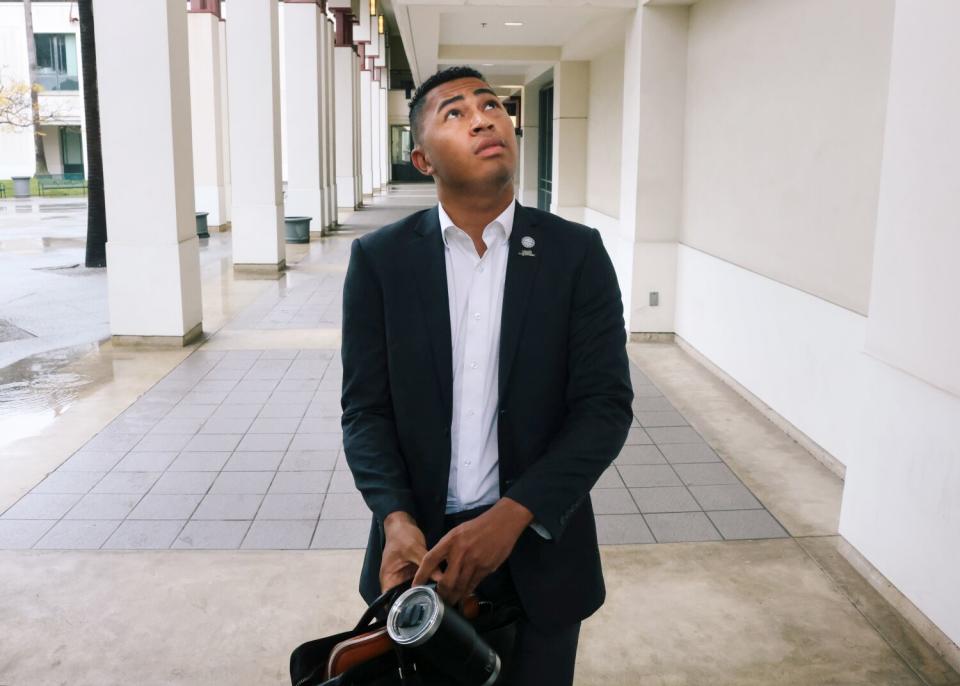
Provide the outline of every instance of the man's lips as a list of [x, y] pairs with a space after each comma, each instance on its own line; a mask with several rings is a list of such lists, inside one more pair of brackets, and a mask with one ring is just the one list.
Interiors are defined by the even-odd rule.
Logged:
[[489, 140], [491, 141], [486, 141], [480, 144], [475, 151], [475, 154], [483, 156], [487, 156], [495, 154], [505, 149], [506, 146], [502, 140]]

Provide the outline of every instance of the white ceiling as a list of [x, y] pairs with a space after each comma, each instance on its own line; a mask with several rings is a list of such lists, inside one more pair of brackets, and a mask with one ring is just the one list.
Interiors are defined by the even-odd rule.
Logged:
[[[417, 84], [445, 64], [468, 64], [491, 76], [491, 80], [505, 81], [498, 77], [521, 76], [529, 80], [542, 72], [560, 59], [587, 59], [608, 49], [622, 39], [627, 17], [637, 6], [637, 0], [438, 0], [391, 0], [392, 10]], [[507, 27], [505, 21], [521, 21], [523, 26]]]

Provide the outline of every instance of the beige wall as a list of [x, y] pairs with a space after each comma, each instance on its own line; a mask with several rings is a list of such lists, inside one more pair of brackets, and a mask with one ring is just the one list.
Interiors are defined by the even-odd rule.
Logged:
[[624, 52], [622, 44], [589, 62], [589, 106], [587, 140], [587, 159], [586, 206], [614, 218], [619, 217], [620, 187], [621, 137], [623, 98], [623, 68]]
[[689, 31], [682, 243], [863, 314], [868, 310], [893, 14], [893, 0], [764, 0], [703, 0], [691, 9]]

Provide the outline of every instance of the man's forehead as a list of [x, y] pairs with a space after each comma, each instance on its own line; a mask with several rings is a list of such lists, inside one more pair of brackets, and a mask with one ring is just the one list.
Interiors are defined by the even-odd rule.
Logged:
[[431, 103], [435, 103], [442, 99], [461, 94], [465, 95], [474, 93], [472, 92], [479, 88], [490, 88], [489, 84], [482, 80], [475, 77], [465, 77], [447, 82], [431, 90], [428, 99]]

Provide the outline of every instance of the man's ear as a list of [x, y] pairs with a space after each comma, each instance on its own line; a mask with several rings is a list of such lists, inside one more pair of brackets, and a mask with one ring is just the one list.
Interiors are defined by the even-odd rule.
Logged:
[[434, 172], [434, 169], [428, 158], [422, 149], [418, 144], [411, 152], [411, 161], [420, 173], [426, 176], [432, 176]]

